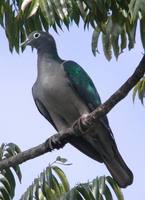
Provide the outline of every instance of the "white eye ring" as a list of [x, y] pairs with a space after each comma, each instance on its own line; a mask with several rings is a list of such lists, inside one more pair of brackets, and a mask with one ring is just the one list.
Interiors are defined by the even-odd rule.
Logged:
[[36, 33], [32, 36], [36, 39], [40, 37], [40, 33]]

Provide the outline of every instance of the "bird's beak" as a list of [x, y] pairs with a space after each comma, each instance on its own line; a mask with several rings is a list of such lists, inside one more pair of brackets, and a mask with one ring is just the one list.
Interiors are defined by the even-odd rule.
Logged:
[[20, 47], [26, 47], [29, 43], [30, 42], [27, 38], [25, 41], [20, 44]]

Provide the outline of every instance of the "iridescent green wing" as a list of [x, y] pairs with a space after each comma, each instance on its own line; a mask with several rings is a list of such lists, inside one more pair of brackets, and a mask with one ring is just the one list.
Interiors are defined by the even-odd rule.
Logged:
[[91, 111], [95, 109], [95, 108], [101, 104], [100, 96], [99, 95], [91, 79], [88, 74], [84, 71], [82, 67], [73, 61], [67, 61], [63, 63], [65, 72], [66, 72], [68, 77], [70, 80], [72, 87], [76, 89], [76, 91], [82, 99], [87, 105], [90, 110]]
[[[89, 76], [83, 69], [82, 67], [75, 62], [73, 61], [64, 61], [63, 63], [64, 69], [70, 81], [71, 85], [75, 90], [77, 93], [86, 104], [90, 110], [91, 111], [92, 111], [101, 104], [101, 100], [96, 88], [93, 82]], [[106, 115], [99, 120], [102, 122], [102, 123], [108, 130], [113, 139], [114, 139], [112, 132], [109, 126], [109, 123]]]

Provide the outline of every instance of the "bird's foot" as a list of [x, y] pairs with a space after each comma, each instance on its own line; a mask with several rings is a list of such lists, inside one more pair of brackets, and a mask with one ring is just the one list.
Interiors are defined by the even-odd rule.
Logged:
[[50, 138], [45, 141], [45, 145], [49, 148], [50, 148], [51, 152], [53, 149], [59, 149], [63, 147], [65, 145], [61, 142], [60, 138], [60, 134], [56, 134], [50, 137]]
[[77, 132], [81, 133], [81, 134], [86, 132], [88, 124], [87, 122], [88, 114], [83, 114], [78, 120], [74, 122], [73, 127], [73, 129]]

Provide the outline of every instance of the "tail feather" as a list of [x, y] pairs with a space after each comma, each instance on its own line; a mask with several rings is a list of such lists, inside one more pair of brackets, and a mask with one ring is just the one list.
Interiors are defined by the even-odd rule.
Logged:
[[[132, 184], [133, 180], [133, 174], [126, 164], [118, 150], [113, 134], [109, 126], [108, 128], [104, 122], [105, 121], [101, 121], [101, 122], [105, 129], [101, 131], [100, 130], [101, 134], [99, 136], [100, 145], [101, 145], [103, 150], [102, 153], [102, 159], [105, 164], [116, 182], [117, 182], [120, 187], [124, 188]], [[100, 128], [102, 128], [101, 126]]]
[[118, 184], [121, 188], [123, 188], [127, 187], [127, 186], [132, 184], [133, 180], [133, 174], [124, 161], [119, 153], [120, 152], [117, 152], [117, 156], [112, 160], [110, 160], [104, 159], [104, 163], [105, 163], [112, 176], [114, 179]]
[[115, 181], [117, 182], [120, 187], [124, 188], [133, 183], [133, 175], [132, 173], [124, 161], [120, 154], [114, 139], [113, 134], [110, 128], [106, 127], [107, 126], [103, 124], [105, 123], [98, 123], [96, 128], [95, 131], [85, 135], [74, 138], [71, 139], [70, 143], [82, 152], [93, 159], [102, 163], [103, 161], [106, 166], [110, 172]]

